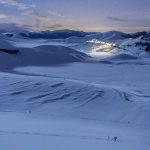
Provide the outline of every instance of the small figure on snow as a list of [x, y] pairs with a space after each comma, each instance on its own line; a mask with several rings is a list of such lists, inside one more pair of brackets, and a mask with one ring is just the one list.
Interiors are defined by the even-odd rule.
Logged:
[[115, 142], [117, 141], [118, 137], [114, 136], [116, 137], [113, 138]]

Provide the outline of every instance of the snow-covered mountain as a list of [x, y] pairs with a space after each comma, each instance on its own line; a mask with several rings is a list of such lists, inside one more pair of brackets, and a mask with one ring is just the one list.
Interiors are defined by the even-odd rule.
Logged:
[[[120, 41], [121, 42], [114, 42], [114, 44], [111, 44], [110, 48], [108, 49], [110, 49], [112, 54], [117, 55], [123, 56], [128, 55], [130, 58], [131, 60], [131, 56], [134, 60], [135, 57], [149, 57], [150, 53], [149, 55], [150, 47], [150, 33], [148, 32], [139, 32], [141, 33], [137, 33], [129, 35], [128, 37], [131, 37]], [[120, 59], [121, 61], [121, 56]]]
[[86, 38], [91, 39], [98, 39], [102, 41], [113, 41], [125, 39], [127, 34], [123, 33], [124, 32], [114, 31], [110, 31], [108, 32], [98, 33], [94, 33], [86, 36]]
[[143, 51], [149, 52], [147, 51], [149, 51], [150, 43], [150, 33], [148, 32], [142, 32], [140, 33], [132, 34], [130, 38], [124, 42], [123, 41], [119, 47], [123, 49], [123, 48], [126, 49], [132, 53], [132, 52], [134, 53], [138, 52], [136, 53], [139, 54]]
[[11, 32], [23, 32], [27, 30], [27, 26], [20, 26], [14, 23], [0, 23], [0, 33]]
[[95, 54], [94, 56], [98, 55], [103, 55], [105, 54], [109, 56], [110, 55], [127, 54], [137, 56], [144, 56], [146, 51], [146, 53], [150, 51], [150, 33], [145, 31], [146, 32], [142, 32], [131, 34], [124, 34], [120, 32], [113, 32], [101, 33], [93, 34], [96, 36], [89, 35], [89, 41], [87, 41], [87, 44], [85, 44], [88, 50], [89, 52], [91, 48], [91, 54]]
[[[145, 31], [146, 32], [140, 32], [132, 34], [128, 34], [116, 31], [113, 31], [101, 33], [88, 33], [76, 31], [68, 30], [59, 30], [57, 31], [46, 31], [37, 33], [33, 32], [19, 33], [20, 34], [16, 33], [15, 32], [13, 37], [9, 36], [8, 33], [3, 33], [3, 36], [14, 45], [18, 47], [27, 47], [32, 48], [36, 46], [45, 45], [56, 45], [68, 47], [87, 54], [91, 56], [104, 57], [123, 54], [132, 55], [136, 57], [143, 56], [147, 58], [150, 47], [150, 33]], [[31, 38], [28, 36], [32, 34], [34, 35], [38, 35], [36, 38], [36, 36]], [[44, 39], [42, 39], [42, 35]]]
[[90, 34], [92, 33], [88, 33], [80, 31], [66, 30], [57, 30], [55, 31], [48, 31], [32, 32], [27, 31], [17, 32], [5, 32], [4, 34], [9, 37], [17, 37], [19, 36], [23, 38], [36, 39], [65, 39], [71, 37], [84, 37], [89, 34]]
[[70, 38], [70, 40], [75, 38], [87, 39], [98, 39], [106, 41], [120, 40], [125, 38], [129, 37], [129, 35], [122, 32], [117, 31], [101, 32], [85, 32], [81, 31], [67, 30], [62, 30], [48, 31], [32, 32], [27, 31], [23, 30], [19, 32], [19, 31], [4, 32], [2, 33], [9, 37], [14, 37], [12, 36], [18, 35], [22, 36], [22, 38], [39, 39], [67, 39], [68, 37], [68, 41]]

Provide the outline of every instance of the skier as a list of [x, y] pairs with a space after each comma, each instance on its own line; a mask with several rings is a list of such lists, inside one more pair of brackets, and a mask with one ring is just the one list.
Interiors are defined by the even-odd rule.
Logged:
[[118, 138], [116, 136], [113, 138], [115, 142], [116, 142]]

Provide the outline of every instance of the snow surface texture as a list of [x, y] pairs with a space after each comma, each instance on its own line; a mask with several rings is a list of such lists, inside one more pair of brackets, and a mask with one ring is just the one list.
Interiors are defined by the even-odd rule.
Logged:
[[[134, 44], [144, 39], [142, 37], [126, 39], [122, 37], [122, 33], [111, 32], [106, 34], [109, 38], [99, 39], [93, 39], [92, 35], [77, 38], [73, 37], [69, 39], [61, 40], [52, 40], [48, 42], [44, 40], [30, 40], [30, 45], [27, 45], [28, 39], [21, 39], [17, 48], [17, 39], [11, 40], [3, 35], [2, 36], [0, 49], [19, 50], [17, 54], [10, 54], [0, 51], [0, 70], [1, 68], [0, 77], [1, 82], [0, 87], [0, 118], [1, 122], [0, 127], [0, 149], [7, 150], [14, 150], [18, 149], [25, 150], [41, 150], [45, 149], [62, 150], [97, 150], [101, 149], [106, 150], [144, 150], [149, 150], [150, 144], [150, 123], [149, 119], [150, 107], [150, 96], [149, 92], [150, 88], [149, 84], [150, 80], [149, 76], [150, 70], [149, 53], [144, 51], [145, 46], [140, 45], [140, 49]], [[100, 57], [96, 58], [91, 58], [82, 52], [77, 51], [71, 48], [75, 48], [88, 54], [92, 52], [95, 54], [100, 53]], [[15, 46], [8, 44], [12, 42]], [[70, 42], [73, 39], [77, 42]], [[127, 52], [128, 47], [132, 48]], [[133, 44], [130, 47], [129, 42]], [[34, 42], [41, 41], [37, 44]], [[111, 42], [114, 37], [113, 43]]]

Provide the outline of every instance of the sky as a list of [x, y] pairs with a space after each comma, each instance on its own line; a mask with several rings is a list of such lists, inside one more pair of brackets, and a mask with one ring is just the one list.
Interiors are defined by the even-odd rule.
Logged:
[[150, 0], [0, 0], [0, 27], [7, 25], [18, 26], [24, 27], [24, 28], [36, 31], [43, 30], [51, 30], [68, 29], [88, 31], [90, 32], [97, 31], [105, 31], [116, 30], [126, 32], [133, 32], [146, 30], [150, 30]]

